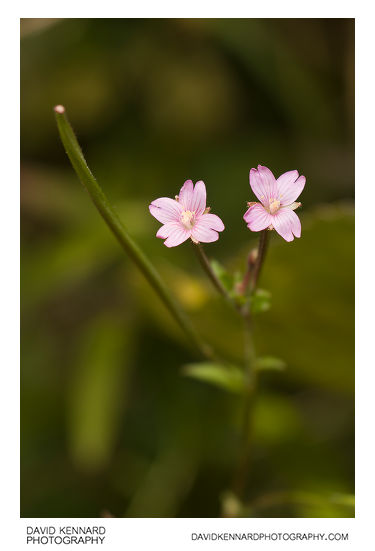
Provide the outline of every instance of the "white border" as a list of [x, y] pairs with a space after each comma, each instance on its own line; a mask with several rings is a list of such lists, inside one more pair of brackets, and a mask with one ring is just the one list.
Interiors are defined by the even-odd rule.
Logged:
[[[307, 549], [344, 549], [354, 545], [355, 541], [353, 538], [355, 519], [225, 519], [221, 518], [209, 519], [164, 518], [132, 519], [44, 519], [34, 519], [22, 519], [18, 526], [17, 543], [16, 549], [52, 548], [76, 548], [68, 545], [26, 545], [26, 532], [27, 526], [53, 526], [57, 528], [61, 526], [104, 526], [106, 530], [106, 541], [97, 547], [107, 549], [150, 550], [171, 551], [227, 549], [240, 549], [273, 550], [294, 548], [299, 550], [302, 546]], [[257, 540], [227, 541], [223, 540], [211, 541], [193, 540], [193, 534], [213, 534], [238, 533], [253, 534], [254, 539], [264, 533], [272, 537], [296, 537], [297, 534], [304, 533], [317, 536], [321, 534], [328, 538], [330, 534], [349, 534], [349, 541], [333, 541], [314, 539], [300, 541], [291, 539], [286, 541], [282, 540], [273, 541], [265, 539]], [[83, 546], [92, 549], [98, 546]]]

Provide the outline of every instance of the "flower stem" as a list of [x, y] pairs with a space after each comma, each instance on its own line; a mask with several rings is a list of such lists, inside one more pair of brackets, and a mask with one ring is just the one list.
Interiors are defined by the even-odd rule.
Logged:
[[241, 498], [246, 486], [248, 466], [250, 457], [251, 440], [250, 436], [251, 428], [251, 415], [254, 403], [255, 393], [256, 389], [255, 350], [252, 335], [252, 324], [250, 314], [248, 313], [243, 315], [244, 323], [244, 340], [245, 362], [245, 371], [246, 385], [244, 401], [244, 406], [241, 431], [240, 446], [237, 467], [235, 471], [232, 488], [237, 497]]
[[216, 289], [228, 300], [232, 302], [226, 290], [214, 272], [201, 244], [200, 243], [196, 244], [193, 243], [193, 246], [198, 258], [201, 265], [211, 281]]
[[[232, 488], [237, 497], [241, 498], [245, 490], [250, 459], [251, 447], [252, 410], [254, 405], [257, 379], [255, 366], [256, 356], [253, 338], [253, 328], [251, 312], [249, 307], [241, 310], [244, 322], [244, 359], [246, 379], [247, 383], [244, 404], [243, 420], [242, 422], [240, 448], [237, 465], [234, 477]], [[255, 291], [264, 261], [267, 248], [268, 240], [267, 230], [263, 230], [260, 236], [255, 264], [248, 261], [248, 275], [245, 274], [243, 291], [244, 293], [249, 283], [251, 294]]]
[[252, 249], [248, 255], [247, 262], [246, 272], [245, 273], [242, 281], [239, 285], [238, 289], [241, 294], [243, 295], [245, 294], [250, 282], [251, 277], [252, 277], [255, 265], [256, 257], [257, 253], [257, 249]]
[[203, 357], [212, 359], [213, 355], [211, 348], [204, 342], [196, 331], [191, 322], [171, 293], [150, 261], [129, 234], [90, 170], [87, 164], [72, 128], [69, 123], [63, 106], [59, 105], [54, 108], [58, 130], [66, 152], [77, 175], [83, 185], [88, 192], [94, 204], [102, 217], [125, 251], [138, 267], [181, 328]]
[[253, 293], [256, 288], [261, 271], [264, 261], [268, 246], [268, 242], [269, 238], [268, 233], [269, 230], [266, 229], [261, 232], [259, 242], [257, 255], [254, 268], [253, 275], [250, 280], [250, 291]]

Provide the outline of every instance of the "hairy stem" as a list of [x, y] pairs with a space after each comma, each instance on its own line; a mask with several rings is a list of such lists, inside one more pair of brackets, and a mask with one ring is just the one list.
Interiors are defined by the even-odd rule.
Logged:
[[246, 272], [245, 273], [242, 281], [239, 286], [239, 292], [244, 295], [245, 295], [246, 292], [250, 282], [251, 278], [253, 275], [253, 273], [256, 261], [257, 249], [252, 249], [248, 255], [247, 262]]
[[268, 244], [268, 229], [261, 231], [257, 255], [253, 272], [253, 275], [250, 280], [250, 290], [252, 293], [256, 289], [258, 281], [264, 261], [267, 250]]
[[59, 105], [54, 108], [59, 133], [66, 152], [78, 177], [90, 196], [100, 214], [125, 251], [138, 267], [188, 338], [203, 357], [213, 358], [213, 353], [210, 347], [202, 340], [189, 319], [169, 290], [150, 261], [129, 234], [90, 170], [87, 164], [75, 135], [69, 123], [63, 106]]

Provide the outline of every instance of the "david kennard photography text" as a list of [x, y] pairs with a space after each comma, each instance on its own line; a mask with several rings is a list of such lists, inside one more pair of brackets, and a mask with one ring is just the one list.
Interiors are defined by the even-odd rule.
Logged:
[[105, 534], [106, 530], [104, 526], [62, 526], [56, 527], [52, 526], [38, 527], [27, 526], [27, 543], [36, 544], [103, 544], [105, 539]]

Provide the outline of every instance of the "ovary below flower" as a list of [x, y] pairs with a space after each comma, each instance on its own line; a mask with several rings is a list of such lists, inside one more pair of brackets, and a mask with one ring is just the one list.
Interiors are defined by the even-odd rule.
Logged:
[[267, 228], [274, 229], [287, 241], [292, 241], [296, 237], [301, 237], [301, 224], [299, 218], [294, 211], [302, 204], [295, 201], [302, 191], [306, 181], [305, 176], [299, 176], [297, 170], [289, 171], [283, 174], [276, 180], [272, 172], [266, 167], [259, 165], [257, 169], [253, 168], [250, 171], [250, 186], [260, 202], [253, 202], [248, 204], [249, 207], [244, 216], [248, 228], [252, 231], [260, 231]]
[[187, 180], [182, 187], [178, 196], [174, 199], [163, 197], [155, 200], [150, 204], [149, 209], [152, 215], [164, 225], [158, 231], [156, 236], [162, 239], [165, 239], [164, 244], [168, 247], [173, 247], [178, 245], [190, 238], [195, 243], [204, 242], [208, 243], [218, 240], [219, 236], [218, 232], [224, 231], [224, 224], [218, 216], [207, 212], [211, 209], [206, 208], [206, 188], [203, 181], [199, 181], [194, 185], [191, 180]]

